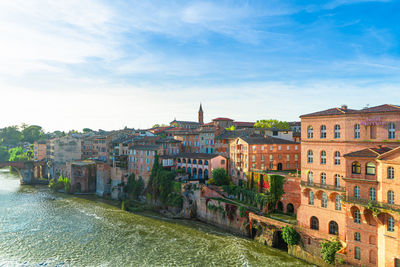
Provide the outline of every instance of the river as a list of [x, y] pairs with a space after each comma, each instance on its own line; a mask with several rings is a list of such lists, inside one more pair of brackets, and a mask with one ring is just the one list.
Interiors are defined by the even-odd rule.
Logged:
[[116, 206], [101, 199], [79, 197], [54, 193], [44, 186], [21, 186], [16, 175], [9, 173], [7, 169], [0, 169], [0, 266], [305, 266], [305, 263], [289, 256], [284, 252], [270, 248], [252, 240], [236, 236], [200, 222], [168, 219], [152, 213], [134, 214], [120, 210]]

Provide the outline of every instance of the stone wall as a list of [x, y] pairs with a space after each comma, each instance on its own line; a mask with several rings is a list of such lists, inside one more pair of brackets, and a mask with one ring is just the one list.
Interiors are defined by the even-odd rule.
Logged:
[[99, 196], [104, 196], [111, 193], [111, 168], [108, 164], [102, 163], [97, 163], [97, 167], [96, 188], [96, 194]]

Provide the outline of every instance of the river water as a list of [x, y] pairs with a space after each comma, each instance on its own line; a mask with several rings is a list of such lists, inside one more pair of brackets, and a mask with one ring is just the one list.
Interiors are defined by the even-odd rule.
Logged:
[[0, 169], [0, 266], [305, 266], [305, 263], [293, 258], [281, 251], [267, 247], [252, 240], [235, 236], [200, 222], [167, 219], [153, 213], [134, 214], [123, 211], [114, 205], [100, 199], [79, 197], [54, 193], [44, 186], [20, 186], [18, 177], [4, 169]]

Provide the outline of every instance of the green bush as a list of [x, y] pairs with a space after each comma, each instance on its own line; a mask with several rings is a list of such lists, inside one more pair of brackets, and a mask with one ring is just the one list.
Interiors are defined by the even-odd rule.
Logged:
[[282, 227], [282, 237], [285, 242], [289, 245], [296, 245], [298, 244], [300, 240], [300, 236], [298, 232], [291, 226], [287, 226]]
[[[228, 175], [228, 174], [224, 168], [217, 168], [212, 171], [212, 176], [213, 182], [212, 184], [219, 186], [225, 185], [229, 185], [230, 183], [230, 179]], [[210, 180], [209, 183], [211, 184]]]
[[335, 239], [328, 240], [326, 241], [321, 243], [321, 249], [322, 257], [324, 261], [330, 264], [334, 264], [335, 262], [335, 258], [336, 252], [340, 250], [342, 247], [342, 245], [338, 239], [337, 238]]
[[63, 189], [66, 193], [70, 193], [71, 191], [71, 180], [67, 177], [63, 177], [62, 175], [60, 176], [59, 176], [57, 180], [52, 179], [49, 183], [49, 187], [55, 191], [57, 191]]

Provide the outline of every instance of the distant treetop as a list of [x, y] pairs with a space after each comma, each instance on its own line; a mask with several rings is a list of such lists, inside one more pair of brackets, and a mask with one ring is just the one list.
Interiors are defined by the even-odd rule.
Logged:
[[288, 122], [284, 121], [281, 121], [273, 119], [269, 119], [267, 120], [257, 120], [255, 124], [254, 125], [255, 128], [272, 128], [285, 129], [290, 130], [290, 126]]

